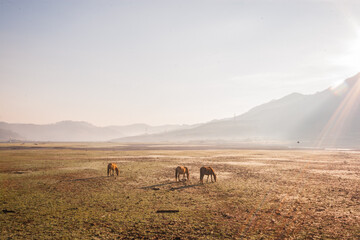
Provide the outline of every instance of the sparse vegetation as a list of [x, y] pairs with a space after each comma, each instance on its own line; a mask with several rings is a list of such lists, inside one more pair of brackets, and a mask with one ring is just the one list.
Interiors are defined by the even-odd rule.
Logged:
[[[0, 144], [0, 232], [1, 239], [57, 239], [61, 238], [82, 239], [142, 239], [240, 239], [360, 239], [360, 152], [324, 151], [276, 150], [138, 150], [119, 151], [114, 144], [38, 144], [36, 148], [25, 148], [33, 143]], [[204, 165], [210, 165], [215, 169], [217, 176], [217, 183], [199, 184], [199, 168]], [[189, 166], [191, 180], [175, 183], [174, 172], [177, 165]], [[107, 177], [107, 166], [108, 162], [115, 162], [120, 170], [120, 177]], [[159, 210], [179, 210], [174, 212], [156, 212]]]

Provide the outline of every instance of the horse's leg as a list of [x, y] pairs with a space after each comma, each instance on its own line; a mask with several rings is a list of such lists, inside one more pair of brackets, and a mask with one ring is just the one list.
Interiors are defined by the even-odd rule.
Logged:
[[207, 175], [207, 183], [208, 181], [209, 175]]
[[213, 175], [211, 173], [211, 182], [213, 182]]

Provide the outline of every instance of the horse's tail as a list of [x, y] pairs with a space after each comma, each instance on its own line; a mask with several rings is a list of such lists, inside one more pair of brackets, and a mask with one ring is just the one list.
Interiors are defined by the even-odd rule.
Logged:
[[[118, 177], [119, 175], [119, 171], [118, 167], [115, 167], [115, 170]], [[216, 178], [215, 179], [216, 181]]]
[[187, 175], [187, 180], [189, 180], [189, 171], [187, 167], [183, 167], [185, 168], [185, 171]]
[[110, 164], [108, 164], [107, 171], [107, 176], [109, 176], [110, 170]]
[[178, 170], [178, 166], [175, 171], [175, 181], [177, 181]]

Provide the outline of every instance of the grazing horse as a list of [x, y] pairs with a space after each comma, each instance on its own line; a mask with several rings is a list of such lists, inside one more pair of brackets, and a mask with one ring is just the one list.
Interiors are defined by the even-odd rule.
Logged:
[[107, 169], [107, 176], [110, 176], [108, 175], [114, 176], [115, 170], [118, 177], [119, 175], [119, 170], [116, 164], [112, 163], [109, 163]]
[[184, 175], [183, 176], [183, 180], [185, 177], [185, 173], [187, 176], [187, 180], [189, 180], [189, 171], [187, 167], [182, 166], [178, 166], [175, 171], [175, 178], [176, 182], [178, 179], [180, 182], [180, 174]]
[[213, 182], [212, 177], [213, 175], [214, 177], [215, 183], [216, 181], [216, 175], [213, 169], [214, 168], [208, 167], [201, 167], [200, 170], [200, 182], [203, 183], [203, 179], [204, 175], [207, 175], [207, 182], [210, 174], [211, 178], [211, 182]]

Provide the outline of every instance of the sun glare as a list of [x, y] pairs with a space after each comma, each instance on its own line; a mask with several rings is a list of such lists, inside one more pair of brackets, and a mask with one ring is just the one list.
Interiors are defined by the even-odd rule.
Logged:
[[345, 82], [341, 80], [334, 82], [331, 86], [330, 88], [335, 95], [339, 96], [345, 93], [348, 89], [348, 84]]
[[[326, 144], [335, 145], [337, 140], [338, 140], [347, 124], [349, 124], [353, 114], [356, 112], [357, 107], [359, 103], [360, 93], [360, 79], [355, 79], [354, 84], [351, 88], [347, 86], [346, 81], [335, 89], [339, 89], [342, 85], [346, 85], [348, 89], [342, 101], [326, 125], [323, 129], [320, 135], [319, 139], [317, 143], [317, 147], [321, 147], [324, 143]], [[337, 90], [333, 91], [336, 92]]]

